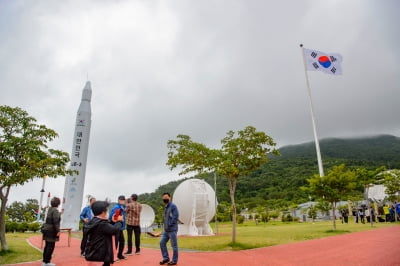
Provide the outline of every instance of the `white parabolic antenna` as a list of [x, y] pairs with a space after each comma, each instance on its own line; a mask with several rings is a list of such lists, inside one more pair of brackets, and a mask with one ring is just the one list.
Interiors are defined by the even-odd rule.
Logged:
[[142, 210], [140, 216], [140, 224], [141, 228], [147, 229], [148, 228], [153, 224], [155, 218], [155, 214], [153, 208], [150, 206], [146, 204], [141, 204], [142, 206]]
[[178, 235], [189, 235], [193, 236], [204, 235], [212, 235], [213, 233], [209, 223], [216, 213], [215, 206], [215, 192], [210, 185], [203, 180], [197, 179], [190, 179], [181, 183], [176, 189], [173, 195], [173, 202], [177, 205], [179, 213], [179, 220], [184, 224], [179, 224]]

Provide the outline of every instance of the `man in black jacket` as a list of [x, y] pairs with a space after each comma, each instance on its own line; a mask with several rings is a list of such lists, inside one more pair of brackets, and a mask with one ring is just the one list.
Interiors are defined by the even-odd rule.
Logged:
[[118, 217], [117, 222], [112, 226], [108, 220], [107, 210], [109, 205], [106, 201], [96, 201], [92, 206], [92, 211], [95, 216], [89, 223], [85, 228], [85, 232], [88, 236], [88, 241], [86, 245], [85, 255], [86, 261], [99, 261], [103, 262], [103, 266], [108, 266], [114, 262], [113, 248], [112, 241], [112, 236], [116, 234], [120, 231], [122, 225], [123, 217], [122, 215]]

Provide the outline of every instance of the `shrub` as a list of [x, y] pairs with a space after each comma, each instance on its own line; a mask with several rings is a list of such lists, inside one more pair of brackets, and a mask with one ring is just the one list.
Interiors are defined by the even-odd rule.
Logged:
[[23, 232], [28, 231], [29, 225], [27, 222], [21, 222], [23, 223], [19, 223], [17, 229], [18, 232]]
[[28, 224], [28, 230], [31, 231], [35, 232], [39, 231], [41, 225], [37, 222], [33, 222], [33, 223]]
[[293, 217], [289, 214], [285, 215], [282, 215], [282, 222], [292, 222], [293, 221]]
[[6, 232], [14, 232], [18, 230], [18, 223], [13, 221], [7, 221], [6, 224]]

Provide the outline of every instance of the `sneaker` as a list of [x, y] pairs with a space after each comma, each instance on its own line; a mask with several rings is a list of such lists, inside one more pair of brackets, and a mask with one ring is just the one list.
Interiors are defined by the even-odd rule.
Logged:
[[56, 264], [52, 263], [48, 262], [50, 263], [44, 263], [43, 261], [42, 266], [56, 266]]
[[129, 256], [133, 255], [133, 253], [128, 251], [129, 252], [124, 253], [124, 255]]
[[127, 260], [127, 257], [122, 255], [123, 256], [118, 256], [118, 260]]
[[177, 262], [173, 262], [172, 261], [168, 262], [168, 265], [177, 265]]
[[163, 260], [158, 263], [161, 265], [163, 265], [169, 263], [169, 260]]
[[137, 251], [136, 250], [135, 255], [140, 255], [140, 251]]

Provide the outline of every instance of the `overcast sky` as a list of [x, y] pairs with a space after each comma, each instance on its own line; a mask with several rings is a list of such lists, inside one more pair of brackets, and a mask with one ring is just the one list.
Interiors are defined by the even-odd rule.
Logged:
[[[0, 5], [0, 104], [21, 107], [43, 124], [57, 131], [60, 137], [51, 146], [71, 153], [76, 114], [85, 82], [89, 79], [92, 84], [92, 124], [84, 195], [93, 194], [99, 199], [109, 198], [116, 199], [119, 194], [153, 192], [158, 186], [180, 178], [175, 170], [171, 172], [165, 164], [167, 160], [167, 141], [181, 134], [190, 135], [194, 140], [216, 148], [228, 130], [239, 130], [251, 125], [273, 137], [279, 147], [314, 140], [300, 42], [307, 48], [342, 54], [343, 76], [333, 76], [318, 72], [309, 72], [319, 138], [391, 134], [399, 136], [400, 63], [400, 0], [273, 1], [256, 0], [226, 1], [102, 1], [98, 0], [88, 1], [4, 1]], [[41, 180], [12, 189], [9, 202], [40, 197]], [[47, 180], [45, 191], [55, 196], [63, 197], [64, 177]]]

